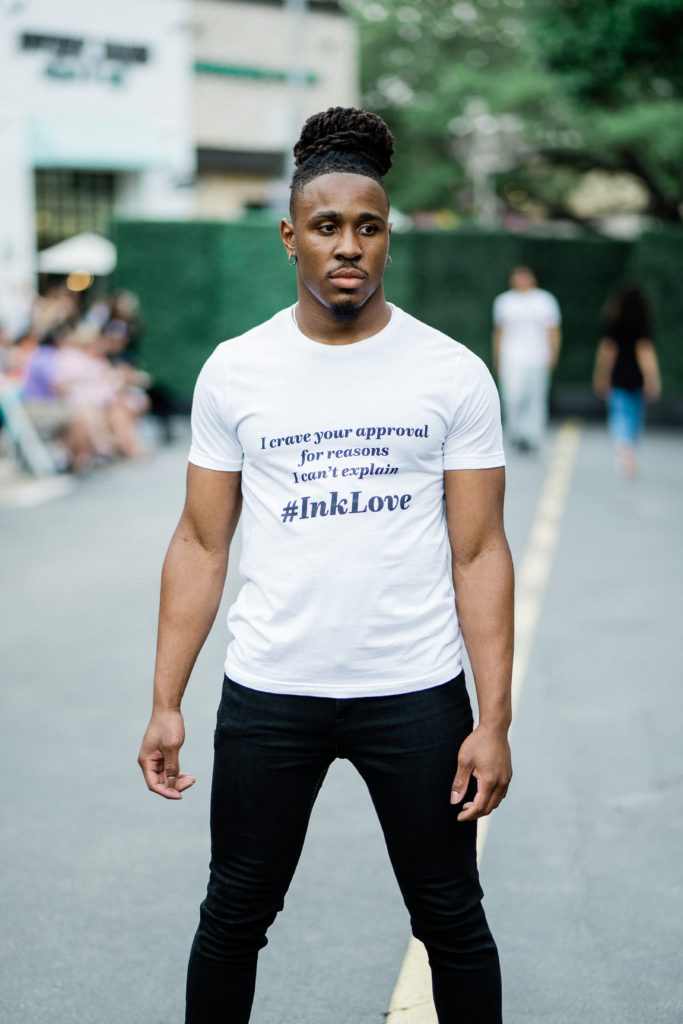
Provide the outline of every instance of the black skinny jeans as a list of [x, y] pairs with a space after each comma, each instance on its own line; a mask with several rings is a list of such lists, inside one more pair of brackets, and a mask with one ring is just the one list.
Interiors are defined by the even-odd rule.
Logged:
[[211, 817], [212, 853], [210, 880], [189, 962], [186, 1024], [247, 1024], [251, 1012], [258, 951], [267, 943], [266, 931], [279, 911], [299, 859], [312, 807], [329, 766], [336, 756], [349, 759], [364, 778], [380, 820], [394, 871], [410, 916], [413, 934], [426, 945], [431, 967], [434, 998], [440, 1024], [501, 1024], [500, 974], [497, 951], [483, 912], [476, 860], [476, 823], [456, 822], [459, 809], [448, 804], [460, 744], [472, 728], [472, 713], [462, 674], [451, 682], [429, 689], [397, 696], [339, 699], [282, 695], [255, 691], [226, 679], [217, 719]]

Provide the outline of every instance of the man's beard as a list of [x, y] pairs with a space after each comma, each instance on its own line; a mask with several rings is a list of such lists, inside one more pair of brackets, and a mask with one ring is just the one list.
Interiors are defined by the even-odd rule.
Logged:
[[330, 310], [333, 318], [337, 324], [341, 325], [353, 323], [357, 318], [360, 312], [360, 307], [349, 301], [330, 304]]

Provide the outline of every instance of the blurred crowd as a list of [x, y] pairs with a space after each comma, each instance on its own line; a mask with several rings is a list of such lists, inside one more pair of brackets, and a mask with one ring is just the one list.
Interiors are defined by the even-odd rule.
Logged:
[[135, 365], [135, 352], [142, 329], [138, 297], [126, 290], [98, 299], [83, 311], [76, 296], [64, 286], [56, 286], [33, 299], [25, 324], [15, 338], [0, 332], [0, 388], [18, 395], [32, 426], [52, 452], [58, 469], [82, 473], [120, 458], [142, 460], [149, 454], [141, 428], [141, 418], [151, 411], [160, 418], [167, 440], [170, 404], [148, 375]]

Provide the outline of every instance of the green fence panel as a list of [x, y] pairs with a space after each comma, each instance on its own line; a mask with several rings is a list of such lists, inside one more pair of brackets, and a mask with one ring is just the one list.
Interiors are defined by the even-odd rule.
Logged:
[[671, 230], [644, 234], [634, 246], [629, 270], [633, 277], [643, 284], [653, 303], [655, 322], [653, 331], [662, 373], [663, 389], [665, 393], [683, 394], [683, 288], [680, 283], [683, 276], [683, 233]]
[[[612, 285], [624, 275], [630, 249], [629, 244], [607, 240], [541, 239], [502, 233], [416, 232], [392, 241], [392, 250], [400, 240], [401, 277], [402, 289], [397, 289], [391, 279], [397, 259], [385, 278], [387, 295], [410, 312], [467, 345], [490, 364], [493, 301], [498, 294], [508, 288], [510, 271], [518, 264], [528, 265], [536, 272], [540, 285], [553, 293], [560, 304], [563, 320], [563, 349], [557, 376], [557, 381], [575, 384], [589, 384], [599, 332], [601, 308]], [[402, 302], [398, 292], [406, 296], [408, 301]], [[410, 288], [404, 284], [409, 276]]]
[[[509, 271], [519, 263], [533, 267], [540, 283], [557, 297], [563, 316], [563, 347], [554, 385], [589, 390], [603, 306], [613, 285], [629, 273], [639, 278], [653, 298], [657, 320], [656, 335], [666, 390], [671, 394], [683, 394], [683, 347], [677, 342], [683, 314], [683, 292], [678, 285], [683, 247], [683, 233], [651, 233], [632, 243], [603, 239], [550, 239], [501, 232], [395, 232], [391, 242], [392, 264], [384, 276], [387, 299], [467, 345], [490, 364], [493, 298], [508, 287]], [[120, 221], [115, 226], [118, 261], [114, 284], [138, 293], [147, 327], [140, 348], [145, 367], [183, 402], [188, 402], [201, 364], [220, 341], [246, 331], [296, 300], [296, 270], [288, 265], [276, 223], [160, 222]]]
[[590, 386], [595, 353], [600, 334], [603, 307], [613, 284], [624, 276], [630, 247], [628, 243], [604, 239], [548, 239], [524, 238], [522, 248], [523, 261], [536, 269], [540, 286], [545, 288], [557, 298], [562, 314], [562, 349], [554, 380], [556, 385]]
[[114, 286], [129, 288], [139, 296], [146, 325], [139, 350], [144, 367], [180, 401], [186, 403], [191, 396], [196, 378], [205, 359], [222, 340], [244, 332], [296, 298], [295, 270], [289, 266], [276, 228], [262, 225], [250, 226], [208, 222], [159, 222], [118, 221], [113, 232], [118, 253]]
[[211, 350], [220, 331], [219, 301], [224, 284], [220, 258], [220, 243], [223, 225], [195, 223], [120, 222], [115, 225], [114, 237], [118, 254], [114, 285], [131, 289], [139, 296], [146, 327], [140, 343], [140, 356], [143, 367], [152, 373], [156, 381], [178, 397], [189, 398], [202, 360]]
[[491, 235], [480, 233], [422, 233], [415, 238], [422, 271], [419, 317], [455, 338], [491, 364], [492, 303], [496, 295], [505, 288], [510, 268], [516, 261], [516, 244], [513, 236], [501, 234]]
[[404, 233], [394, 233], [391, 238], [390, 245], [390, 252], [392, 259], [392, 263], [385, 273], [384, 280], [384, 287], [387, 300], [412, 314], [416, 315], [418, 289], [413, 256], [413, 245], [412, 234]]
[[288, 264], [287, 256], [276, 225], [247, 225], [235, 224], [223, 232], [220, 245], [223, 286], [221, 296], [222, 330], [215, 342], [239, 335], [274, 315], [277, 311], [296, 301], [296, 269]]

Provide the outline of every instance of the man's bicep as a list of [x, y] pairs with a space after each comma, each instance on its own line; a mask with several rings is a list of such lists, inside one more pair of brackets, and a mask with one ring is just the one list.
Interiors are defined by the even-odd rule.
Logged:
[[241, 472], [210, 470], [188, 463], [185, 504], [178, 530], [197, 540], [206, 550], [227, 550], [234, 534], [241, 510]]
[[451, 549], [455, 563], [472, 561], [486, 547], [504, 540], [503, 507], [505, 487], [505, 467], [485, 469], [445, 470], [444, 477], [445, 509]]

